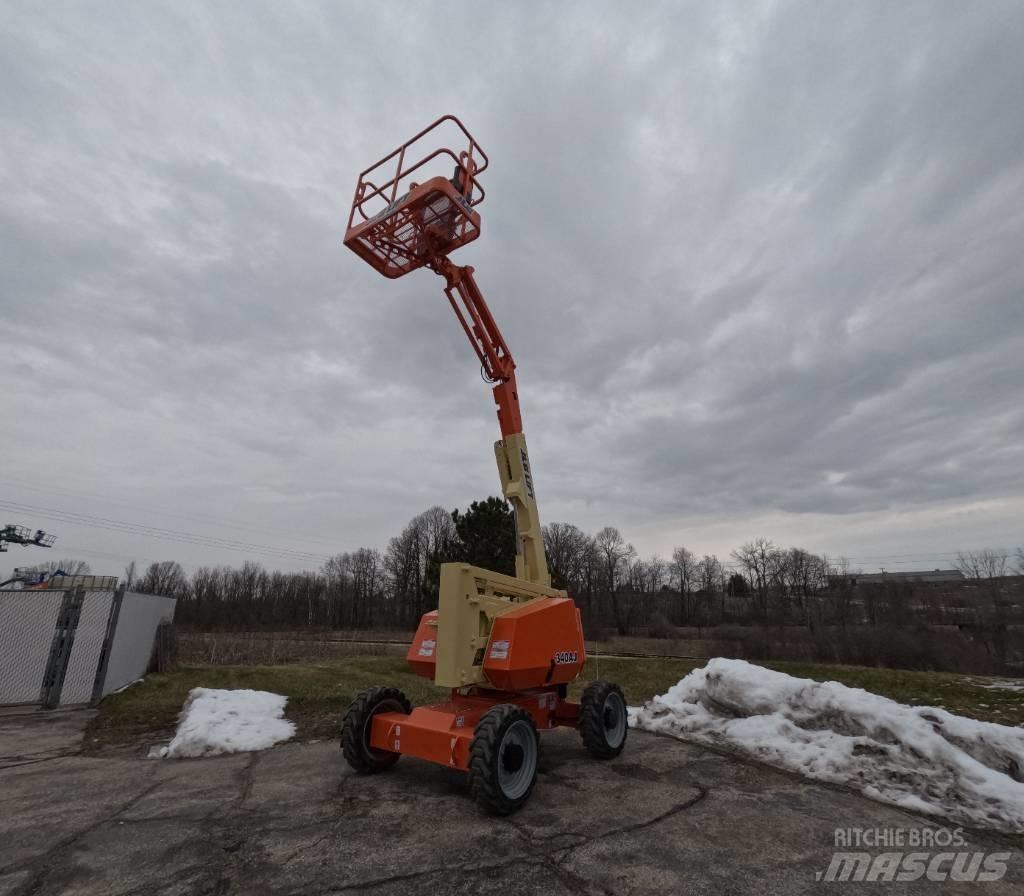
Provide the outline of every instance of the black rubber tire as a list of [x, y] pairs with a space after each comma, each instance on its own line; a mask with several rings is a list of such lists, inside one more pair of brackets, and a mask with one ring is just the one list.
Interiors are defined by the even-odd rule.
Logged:
[[623, 693], [619, 686], [611, 682], [600, 680], [589, 683], [582, 696], [578, 727], [585, 747], [595, 758], [605, 760], [617, 757], [623, 750], [628, 732], [628, 723], [624, 727], [618, 740], [617, 728], [610, 730], [606, 715], [608, 701], [611, 696], [615, 711], [621, 710], [626, 723], [626, 705]]
[[346, 760], [355, 771], [362, 774], [370, 774], [383, 771], [394, 765], [400, 757], [399, 753], [374, 749], [369, 746], [370, 723], [374, 715], [380, 712], [400, 712], [406, 714], [411, 713], [411, 705], [403, 692], [394, 687], [376, 686], [363, 691], [353, 700], [343, 718], [341, 729], [341, 749]]
[[[481, 719], [476, 727], [470, 749], [469, 780], [471, 794], [480, 808], [488, 813], [498, 815], [508, 815], [520, 809], [527, 801], [536, 782], [539, 747], [539, 738], [534, 721], [529, 712], [514, 704], [501, 704], [490, 709]], [[503, 789], [499, 764], [502, 760], [502, 745], [511, 727], [523, 722], [527, 723], [534, 739], [533, 766], [525, 792], [510, 797]]]

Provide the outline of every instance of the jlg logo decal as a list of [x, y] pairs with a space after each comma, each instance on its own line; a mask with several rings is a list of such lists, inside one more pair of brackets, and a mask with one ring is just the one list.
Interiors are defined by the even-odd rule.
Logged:
[[529, 496], [532, 499], [536, 500], [535, 496], [533, 483], [529, 460], [525, 449], [521, 449], [521, 457], [524, 473], [524, 478]]

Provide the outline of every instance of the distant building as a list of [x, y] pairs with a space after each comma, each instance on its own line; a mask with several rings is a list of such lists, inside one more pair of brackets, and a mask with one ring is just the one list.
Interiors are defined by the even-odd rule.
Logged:
[[856, 584], [874, 584], [888, 582], [910, 582], [935, 584], [960, 582], [964, 580], [964, 576], [958, 569], [935, 569], [930, 571], [909, 571], [891, 572], [883, 571], [878, 573], [860, 574], [851, 577], [851, 583]]

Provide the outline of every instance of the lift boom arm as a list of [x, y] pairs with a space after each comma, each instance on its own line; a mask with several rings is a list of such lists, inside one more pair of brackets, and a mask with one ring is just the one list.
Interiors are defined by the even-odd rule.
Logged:
[[[516, 365], [473, 277], [473, 267], [452, 264], [450, 253], [476, 239], [480, 233], [480, 217], [477, 207], [485, 195], [478, 178], [489, 167], [486, 154], [457, 118], [446, 114], [360, 174], [350, 214], [344, 244], [386, 277], [394, 279], [427, 266], [445, 279], [445, 293], [481, 363], [485, 379], [492, 384], [502, 437], [494, 446], [504, 496], [513, 506], [516, 528], [516, 577], [548, 589], [550, 585], [530, 465], [523, 430], [514, 370]], [[458, 151], [445, 144], [438, 147], [441, 133], [450, 135], [465, 148]], [[454, 163], [454, 175], [439, 173], [439, 167]]]
[[495, 454], [504, 497], [513, 505], [516, 527], [516, 577], [547, 587], [551, 584], [547, 566], [531, 468], [523, 428], [515, 376], [515, 364], [502, 335], [475, 281], [472, 266], [456, 266], [446, 257], [439, 257], [429, 266], [446, 280], [445, 292], [457, 317], [480, 361], [485, 379], [492, 384], [502, 438], [495, 443]]

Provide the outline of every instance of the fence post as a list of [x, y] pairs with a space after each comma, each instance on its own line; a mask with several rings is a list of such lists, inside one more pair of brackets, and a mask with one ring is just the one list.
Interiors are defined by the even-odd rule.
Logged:
[[50, 653], [44, 674], [40, 695], [40, 703], [43, 709], [52, 709], [59, 705], [60, 698], [84, 599], [84, 588], [79, 585], [63, 592], [63, 596], [55, 627]]
[[113, 642], [116, 632], [121, 607], [127, 586], [122, 584], [114, 593], [108, 618], [105, 634], [98, 661], [90, 702], [90, 706], [98, 705], [103, 696], [103, 690]]
[[166, 673], [174, 670], [177, 665], [177, 645], [176, 632], [173, 622], [166, 619], [158, 623], [155, 633], [150, 662], [147, 672]]

